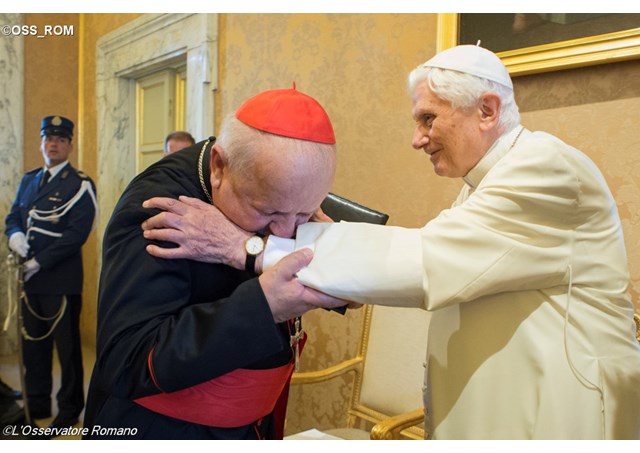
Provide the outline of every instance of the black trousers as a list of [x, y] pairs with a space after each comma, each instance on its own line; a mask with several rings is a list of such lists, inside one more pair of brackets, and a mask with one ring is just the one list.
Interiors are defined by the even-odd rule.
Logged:
[[22, 307], [23, 321], [27, 334], [36, 340], [23, 339], [23, 357], [25, 368], [25, 383], [30, 414], [32, 418], [48, 418], [51, 414], [51, 395], [53, 386], [52, 369], [54, 343], [57, 350], [61, 371], [61, 386], [56, 396], [59, 414], [70, 418], [79, 416], [84, 406], [83, 366], [80, 333], [80, 315], [82, 302], [81, 295], [66, 295], [67, 305], [60, 321], [49, 336], [39, 339], [50, 331], [56, 320], [43, 320], [38, 318], [51, 318], [61, 309], [64, 295], [27, 294], [30, 309], [23, 300]]

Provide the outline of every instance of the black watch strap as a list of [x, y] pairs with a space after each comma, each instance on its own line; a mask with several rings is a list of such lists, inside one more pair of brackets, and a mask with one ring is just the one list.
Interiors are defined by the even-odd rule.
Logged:
[[245, 269], [245, 270], [249, 272], [255, 272], [255, 269], [256, 255], [252, 255], [248, 253], [246, 254]]
[[[263, 239], [264, 235], [257, 233], [245, 241], [246, 257], [245, 266], [245, 270], [250, 272], [255, 273], [255, 266], [256, 258], [259, 254], [264, 252], [265, 244]], [[256, 250], [255, 246], [259, 244], [259, 246]]]

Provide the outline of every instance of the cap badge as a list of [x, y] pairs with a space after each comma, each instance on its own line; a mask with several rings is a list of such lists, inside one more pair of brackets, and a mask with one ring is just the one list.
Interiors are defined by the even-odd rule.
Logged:
[[51, 124], [55, 126], [60, 126], [62, 123], [62, 121], [60, 117], [58, 116], [54, 116], [51, 121]]

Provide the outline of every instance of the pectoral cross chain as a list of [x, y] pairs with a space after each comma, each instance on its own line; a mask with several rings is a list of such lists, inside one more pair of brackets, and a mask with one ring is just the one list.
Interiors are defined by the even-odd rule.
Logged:
[[301, 327], [301, 322], [300, 317], [296, 317], [294, 324], [294, 331], [293, 335], [290, 335], [290, 345], [293, 349], [294, 355], [294, 370], [296, 373], [299, 369], [300, 343], [304, 336], [304, 332]]

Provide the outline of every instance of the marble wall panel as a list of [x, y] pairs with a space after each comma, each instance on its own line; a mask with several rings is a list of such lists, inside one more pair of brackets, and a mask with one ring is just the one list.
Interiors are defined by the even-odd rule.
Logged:
[[[23, 173], [23, 44], [23, 36], [9, 36], [3, 34], [0, 38], [0, 215], [3, 221], [10, 209]], [[4, 321], [10, 308], [7, 296], [7, 290], [10, 280], [5, 259], [9, 251], [6, 240], [0, 240], [0, 321]], [[13, 352], [17, 349], [17, 338], [16, 319], [14, 315], [7, 331], [0, 328], [0, 354], [5, 354]], [[22, 15], [0, 13], [0, 25], [20, 25], [22, 21]]]

